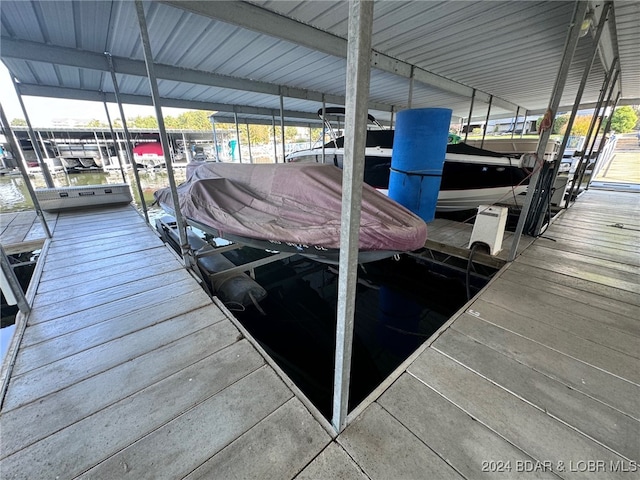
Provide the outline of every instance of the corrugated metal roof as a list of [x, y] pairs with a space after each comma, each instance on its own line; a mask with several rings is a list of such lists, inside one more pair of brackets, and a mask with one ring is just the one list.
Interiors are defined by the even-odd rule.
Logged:
[[[208, 109], [241, 110], [254, 116], [280, 109], [279, 92], [283, 92], [288, 117], [297, 113], [314, 114], [320, 107], [323, 93], [329, 105], [343, 103], [345, 94], [346, 50], [348, 2], [323, 1], [209, 2], [166, 1], [145, 3], [146, 17], [155, 63], [164, 68], [157, 70], [160, 92], [174, 107], [182, 102]], [[513, 115], [517, 107], [540, 112], [546, 109], [558, 70], [575, 1], [541, 1], [537, 2], [375, 1], [372, 47], [381, 60], [372, 67], [370, 92], [371, 108], [383, 120], [390, 119], [390, 113], [407, 107], [410, 88], [407, 67], [419, 71], [413, 86], [411, 107], [451, 107], [458, 118], [468, 116], [472, 88], [478, 92], [473, 116], [486, 116], [488, 97], [493, 96], [492, 114]], [[90, 92], [114, 92], [104, 52], [113, 56], [121, 93], [136, 102], [150, 96], [134, 3], [129, 1], [25, 1], [3, 0], [0, 14], [2, 39], [0, 57], [29, 93], [55, 92], [66, 96], [87, 98]], [[614, 1], [614, 25], [609, 34], [612, 53], [620, 56], [622, 97], [628, 102], [640, 99], [640, 2]], [[592, 51], [592, 36], [581, 37], [562, 101], [565, 106], [573, 104], [583, 68]], [[606, 71], [599, 60], [593, 67], [583, 98], [583, 104], [597, 101]], [[600, 58], [607, 58], [602, 45]], [[64, 87], [53, 91], [47, 87]]]

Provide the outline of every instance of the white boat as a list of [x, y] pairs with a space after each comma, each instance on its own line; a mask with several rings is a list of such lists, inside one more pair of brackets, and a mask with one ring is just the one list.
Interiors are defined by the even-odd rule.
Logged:
[[[447, 212], [475, 209], [482, 204], [491, 204], [512, 200], [519, 195], [526, 192], [530, 171], [524, 167], [522, 156], [495, 152], [474, 147], [463, 143], [448, 145], [442, 175], [436, 211]], [[387, 194], [389, 179], [390, 174], [394, 131], [382, 129], [374, 130], [367, 130], [364, 182]], [[330, 163], [342, 168], [344, 153], [344, 136], [334, 136], [333, 140], [324, 145], [312, 148], [291, 153], [285, 158], [288, 163]], [[324, 110], [330, 113], [344, 114], [344, 108], [333, 108]], [[376, 120], [369, 116], [369, 120]]]

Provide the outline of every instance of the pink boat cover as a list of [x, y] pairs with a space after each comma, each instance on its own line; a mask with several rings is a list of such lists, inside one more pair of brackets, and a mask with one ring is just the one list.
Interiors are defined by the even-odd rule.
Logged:
[[[340, 243], [342, 180], [342, 170], [330, 164], [241, 164], [206, 162], [194, 162], [187, 167], [187, 181], [177, 188], [182, 215], [218, 230], [221, 237], [226, 233], [256, 239], [330, 249], [339, 249]], [[359, 245], [360, 250], [412, 251], [423, 247], [427, 236], [426, 224], [422, 219], [368, 185], [363, 183], [363, 193]], [[168, 187], [153, 193], [160, 205], [173, 209], [172, 195]]]
[[133, 153], [139, 155], [150, 154], [152, 155], [163, 156], [163, 151], [162, 146], [160, 142], [145, 142], [147, 143], [142, 143], [133, 148]]

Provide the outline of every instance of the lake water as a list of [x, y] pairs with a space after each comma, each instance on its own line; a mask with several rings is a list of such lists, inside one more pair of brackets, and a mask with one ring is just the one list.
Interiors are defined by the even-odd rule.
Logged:
[[[27, 187], [21, 175], [5, 175], [0, 177], [0, 194], [2, 213], [28, 210], [33, 209], [33, 204], [28, 193]], [[53, 177], [55, 187], [79, 186], [123, 183], [121, 171], [102, 172], [67, 173], [57, 173]], [[148, 206], [152, 204], [154, 191], [169, 186], [168, 172], [162, 171], [142, 171], [138, 173], [145, 201]], [[128, 184], [132, 186], [132, 192], [135, 205], [140, 209], [141, 205], [133, 171], [130, 170], [124, 173]], [[31, 182], [34, 188], [47, 188], [43, 177], [38, 174], [31, 177]], [[178, 184], [185, 181], [186, 169], [175, 169], [174, 176]]]

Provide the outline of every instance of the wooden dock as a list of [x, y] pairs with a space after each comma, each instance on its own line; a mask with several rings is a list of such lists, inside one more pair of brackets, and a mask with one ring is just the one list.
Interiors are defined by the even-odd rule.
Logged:
[[[41, 249], [46, 239], [46, 233], [35, 211], [34, 210], [20, 212], [4, 213], [0, 215], [0, 241], [7, 255]], [[57, 219], [57, 213], [49, 213], [45, 212], [44, 217], [50, 230], [54, 229]]]
[[350, 415], [350, 425], [337, 437], [285, 376], [267, 360], [223, 305], [210, 300], [196, 281], [131, 207], [59, 214], [52, 239], [44, 247], [32, 299], [33, 310], [19, 330], [0, 416], [2, 478], [248, 478], [270, 479], [353, 478], [365, 479], [436, 478], [640, 478], [640, 396], [639, 195], [589, 191], [483, 290]]

